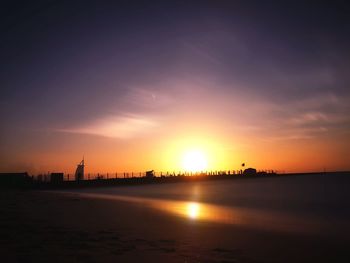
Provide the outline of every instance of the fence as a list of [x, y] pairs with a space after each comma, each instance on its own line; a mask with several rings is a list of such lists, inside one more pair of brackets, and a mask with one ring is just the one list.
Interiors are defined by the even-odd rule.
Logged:
[[[165, 172], [161, 171], [157, 171], [153, 172], [153, 177], [164, 177], [187, 176], [207, 176], [230, 175], [242, 175], [243, 170], [216, 170], [214, 171], [188, 172], [184, 171], [167, 171]], [[113, 173], [84, 173], [84, 180], [98, 180], [102, 179], [104, 180], [115, 179], [138, 178], [146, 177], [146, 172], [117, 172]], [[51, 178], [51, 173], [44, 174], [34, 175], [32, 177], [35, 181], [50, 182]], [[68, 173], [63, 175], [63, 181], [75, 181], [75, 175]], [[273, 170], [258, 170], [257, 173], [268, 173], [266, 174], [278, 173], [277, 171]]]

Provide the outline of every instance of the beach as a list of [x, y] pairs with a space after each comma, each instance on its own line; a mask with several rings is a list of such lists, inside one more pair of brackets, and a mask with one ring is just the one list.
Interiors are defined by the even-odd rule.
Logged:
[[[347, 200], [342, 200], [343, 209], [336, 214], [331, 214], [337, 199], [347, 197], [346, 189], [348, 180], [326, 184], [316, 183], [313, 189], [309, 189], [308, 183], [300, 184], [302, 180], [313, 182], [313, 178], [294, 177], [285, 179], [277, 178], [251, 179], [229, 182], [202, 182], [171, 184], [152, 186], [137, 186], [61, 191], [2, 191], [0, 200], [1, 230], [0, 262], [201, 262], [348, 262], [349, 254], [347, 250], [350, 239], [347, 224], [349, 216]], [[290, 194], [286, 194], [288, 200], [280, 197], [273, 201], [271, 192], [264, 197], [251, 196], [253, 191], [260, 193], [257, 188], [266, 190], [275, 185], [280, 185], [278, 196], [283, 196], [283, 185], [294, 191], [292, 181], [297, 189], [304, 189], [294, 195], [301, 198], [303, 204], [311, 206], [298, 208], [296, 199], [290, 200]], [[313, 191], [321, 190], [327, 194], [331, 191], [338, 192], [332, 197], [319, 200]], [[226, 196], [230, 189], [237, 190], [232, 195], [235, 201], [235, 208]], [[304, 194], [309, 191], [315, 200], [308, 200]], [[262, 206], [269, 199], [271, 205]], [[188, 198], [192, 188], [195, 194]], [[221, 190], [210, 194], [211, 189]], [[179, 189], [184, 191], [178, 194]]]

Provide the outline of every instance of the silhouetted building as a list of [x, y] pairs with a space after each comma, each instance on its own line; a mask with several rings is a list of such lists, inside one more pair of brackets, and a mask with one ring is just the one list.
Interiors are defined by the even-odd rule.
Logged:
[[31, 180], [31, 179], [26, 171], [22, 173], [0, 173], [0, 186], [3, 187], [20, 187], [24, 186], [30, 182]]
[[62, 173], [51, 173], [50, 178], [50, 182], [54, 184], [58, 184], [63, 182], [64, 178], [64, 174]]
[[85, 166], [84, 161], [84, 157], [83, 159], [77, 166], [75, 174], [75, 180], [77, 181], [84, 180], [84, 168]]
[[252, 168], [248, 168], [243, 171], [243, 175], [248, 176], [255, 176], [257, 173], [256, 169]]
[[149, 178], [153, 178], [155, 176], [154, 171], [155, 170], [150, 170], [152, 171], [146, 171], [146, 177]]

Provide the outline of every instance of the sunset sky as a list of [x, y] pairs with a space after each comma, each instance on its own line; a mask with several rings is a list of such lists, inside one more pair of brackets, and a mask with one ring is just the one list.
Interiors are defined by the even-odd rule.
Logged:
[[350, 170], [350, 10], [343, 1], [329, 1], [328, 5], [316, 0], [307, 4], [303, 1], [222, 1], [204, 1], [50, 1], [10, 1], [0, 8], [0, 83], [1, 87], [0, 106], [0, 171], [27, 171], [31, 173], [54, 171], [73, 172], [78, 162], [85, 156], [87, 172], [143, 171], [151, 169], [158, 171], [183, 170], [184, 155], [197, 151], [205, 156], [208, 169], [239, 169], [242, 162], [251, 167], [291, 172], [300, 171]]

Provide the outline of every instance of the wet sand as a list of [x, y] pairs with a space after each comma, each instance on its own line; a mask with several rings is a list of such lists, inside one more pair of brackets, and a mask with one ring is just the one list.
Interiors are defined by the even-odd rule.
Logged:
[[283, 232], [252, 228], [248, 226], [224, 224], [190, 219], [174, 215], [152, 208], [141, 202], [132, 202], [54, 193], [29, 191], [25, 192], [2, 191], [0, 201], [0, 262], [349, 262], [348, 242], [349, 238], [344, 237], [339, 238], [307, 233]]

